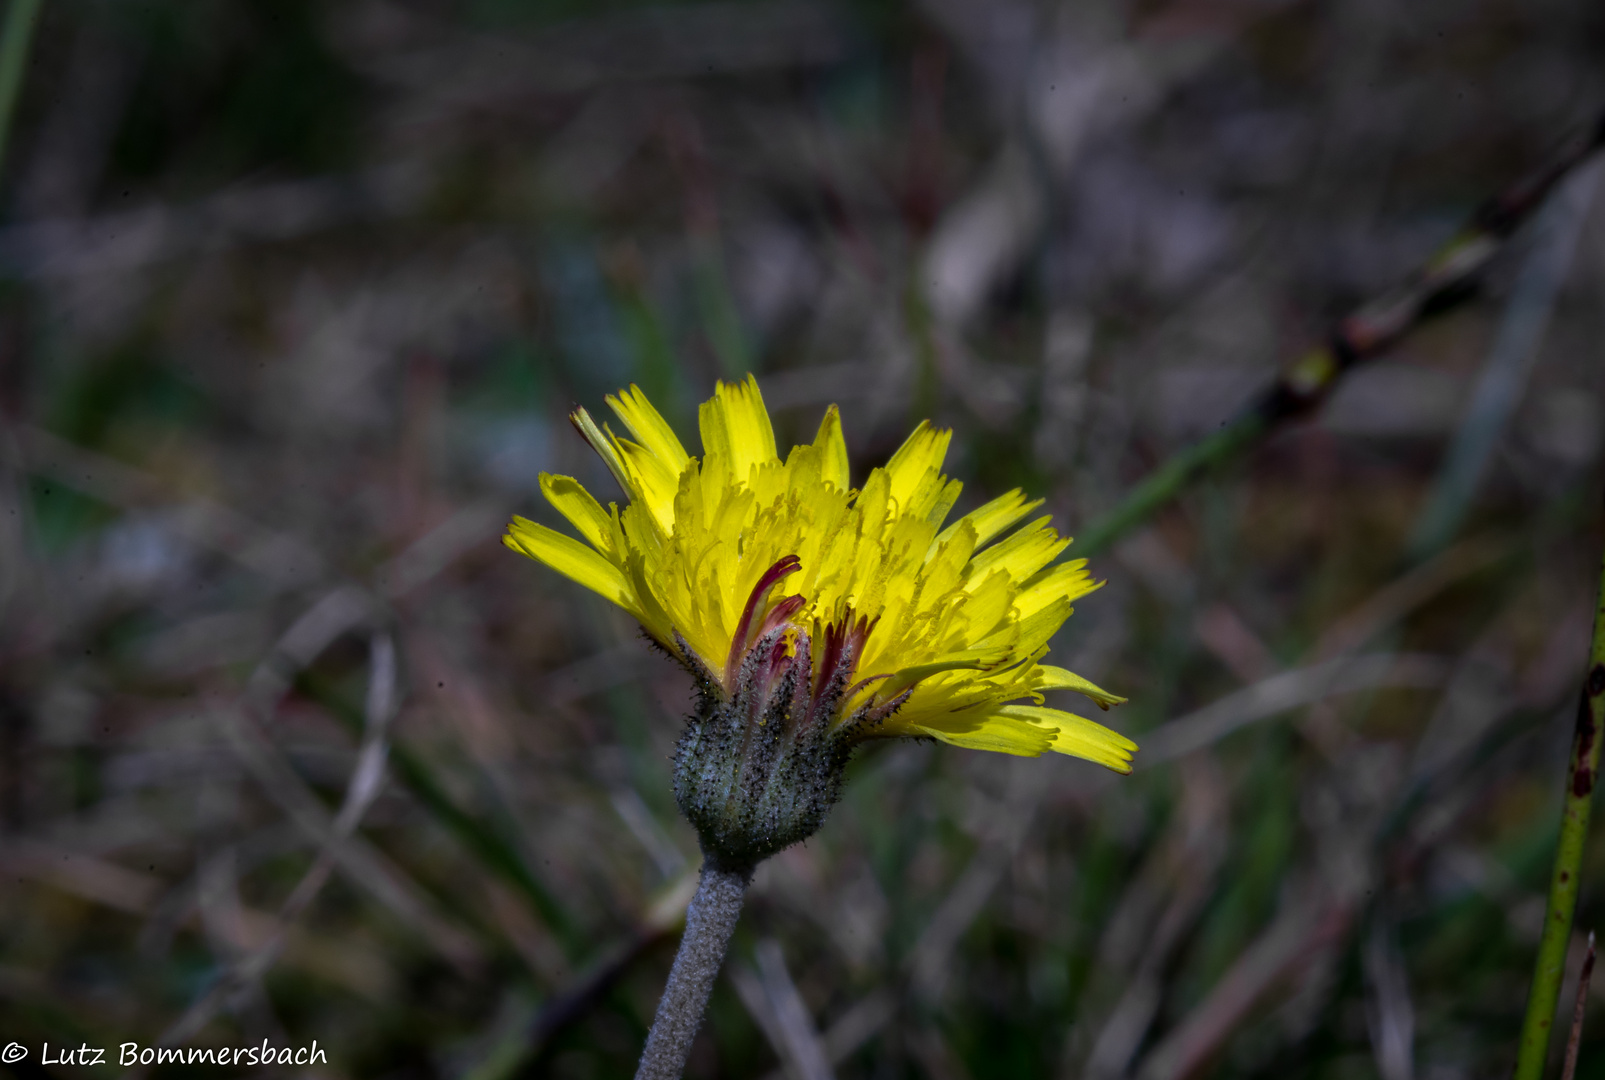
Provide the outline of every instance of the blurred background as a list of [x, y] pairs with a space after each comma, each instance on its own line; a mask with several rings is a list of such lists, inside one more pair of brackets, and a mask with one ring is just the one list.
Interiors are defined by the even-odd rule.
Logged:
[[[757, 372], [782, 443], [810, 438], [827, 403], [840, 403], [859, 479], [924, 416], [953, 427], [961, 512], [1019, 484], [1076, 534], [1169, 456], [1218, 428], [1343, 315], [1419, 266], [1478, 202], [1537, 165], [1605, 106], [1605, 10], [1581, 0], [902, 0], [657, 3], [590, 0], [44, 0], [24, 77], [0, 193], [0, 1035], [34, 1050], [10, 1075], [41, 1076], [38, 1045], [321, 1045], [324, 1077], [631, 1076], [699, 857], [671, 799], [668, 762], [690, 687], [617, 610], [497, 543], [513, 512], [558, 525], [535, 487], [541, 469], [615, 491], [564, 415], [636, 381], [693, 444], [695, 407], [719, 379]], [[1577, 171], [1499, 254], [1476, 297], [1345, 376], [1319, 412], [1278, 428], [1095, 558], [1106, 587], [1083, 600], [1052, 655], [1131, 701], [1102, 718], [1144, 745], [1129, 779], [1066, 758], [1019, 760], [909, 742], [868, 749], [824, 831], [762, 867], [690, 1067], [694, 1077], [1371, 1077], [1436, 1080], [1507, 1075], [1531, 974], [1605, 529], [1605, 215], [1594, 165]], [[1605, 925], [1605, 838], [1586, 857], [1577, 934]], [[1605, 1077], [1605, 1010], [1585, 1025], [1580, 1074]]]

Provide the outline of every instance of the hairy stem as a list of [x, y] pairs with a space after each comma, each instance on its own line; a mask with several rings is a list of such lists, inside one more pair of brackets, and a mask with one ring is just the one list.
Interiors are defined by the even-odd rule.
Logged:
[[751, 876], [751, 868], [731, 870], [705, 862], [701, 870], [699, 886], [687, 910], [685, 930], [639, 1064], [635, 1080], [679, 1080], [735, 926]]
[[1564, 810], [1540, 943], [1523, 1027], [1514, 1080], [1542, 1080], [1564, 970], [1571, 927], [1579, 889], [1578, 879], [1589, 823], [1592, 793], [1598, 777], [1602, 736], [1605, 732], [1605, 565], [1603, 565], [1590, 655], [1565, 782]]

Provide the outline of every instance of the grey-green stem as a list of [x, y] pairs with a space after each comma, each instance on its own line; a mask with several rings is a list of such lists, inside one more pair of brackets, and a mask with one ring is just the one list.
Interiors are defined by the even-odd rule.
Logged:
[[733, 871], [704, 862], [698, 888], [687, 909], [685, 930], [639, 1064], [635, 1080], [678, 1080], [681, 1076], [741, 910], [744, 894], [751, 879], [751, 868]]

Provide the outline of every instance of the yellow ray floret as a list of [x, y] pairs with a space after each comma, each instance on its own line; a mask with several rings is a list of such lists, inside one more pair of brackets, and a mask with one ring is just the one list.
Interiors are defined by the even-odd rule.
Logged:
[[830, 407], [812, 443], [793, 447], [782, 462], [757, 383], [751, 376], [738, 384], [721, 384], [699, 411], [702, 457], [689, 455], [672, 429], [636, 386], [606, 400], [630, 437], [616, 435], [578, 408], [572, 418], [628, 495], [627, 505], [604, 507], [573, 478], [541, 474], [542, 492], [586, 543], [517, 517], [504, 538], [507, 546], [551, 567], [626, 609], [666, 649], [734, 694], [742, 658], [762, 634], [784, 629], [783, 648], [796, 651], [798, 636], [813, 642], [815, 679], [829, 676], [826, 641], [849, 650], [854, 686], [842, 693], [834, 724], [874, 715], [864, 737], [930, 737], [961, 746], [1032, 756], [1051, 750], [1129, 772], [1134, 743], [1097, 723], [1042, 704], [1044, 690], [1073, 690], [1105, 709], [1124, 700], [1061, 668], [1039, 663], [1075, 599], [1098, 587], [1080, 560], [1054, 564], [1069, 544], [1043, 516], [1003, 535], [1042, 504], [1013, 490], [942, 528], [961, 487], [940, 472], [952, 435], [923, 422], [889, 461], [852, 490], [839, 413]]

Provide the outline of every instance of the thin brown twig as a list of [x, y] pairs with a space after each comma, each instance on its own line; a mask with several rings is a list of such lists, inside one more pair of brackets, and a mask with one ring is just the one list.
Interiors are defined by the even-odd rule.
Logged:
[[1197, 1075], [1265, 995], [1299, 969], [1306, 962], [1347, 933], [1355, 911], [1352, 899], [1333, 898], [1317, 887], [1305, 900], [1295, 903], [1243, 952], [1200, 1005], [1153, 1049], [1138, 1070], [1139, 1080], [1184, 1080]]
[[551, 1048], [552, 1039], [564, 1029], [584, 1016], [631, 967], [659, 943], [671, 937], [684, 918], [698, 881], [698, 872], [691, 868], [664, 888], [642, 917], [639, 925], [626, 940], [607, 950], [565, 988], [551, 997], [541, 1008], [526, 1030], [520, 1061], [540, 1061]]
[[1386, 906], [1379, 904], [1361, 948], [1361, 964], [1367, 989], [1366, 1008], [1367, 1023], [1378, 1070], [1384, 1080], [1411, 1080], [1414, 1074], [1413, 1061], [1415, 1010], [1410, 994], [1408, 977]]
[[[305, 913], [331, 876], [337, 862], [330, 848], [324, 848], [281, 906], [270, 936], [252, 952], [236, 960], [189, 1009], [162, 1034], [160, 1045], [180, 1044], [199, 1032], [223, 1004], [241, 988], [258, 983], [283, 953], [291, 926]], [[383, 788], [384, 764], [388, 751], [388, 729], [396, 711], [398, 693], [394, 642], [388, 634], [378, 633], [370, 643], [370, 677], [363, 738], [342, 804], [332, 827], [341, 837], [349, 837]]]
[[[1068, 1057], [1060, 1075], [1088, 1080], [1117, 1080], [1126, 1076], [1163, 1005], [1166, 974], [1216, 891], [1219, 870], [1229, 852], [1227, 782], [1211, 756], [1198, 755], [1180, 767], [1181, 801], [1166, 832], [1118, 903], [1115, 918], [1105, 926], [1097, 957], [1100, 968], [1125, 984], [1115, 1004], [1103, 1017], [1087, 1016], [1089, 1032], [1097, 1027], [1080, 1068]], [[1113, 999], [1118, 980], [1106, 996]], [[1082, 1001], [1096, 1000], [1083, 991]]]
[[1435, 657], [1412, 654], [1380, 654], [1355, 657], [1340, 657], [1278, 674], [1165, 724], [1145, 738], [1143, 748], [1135, 763], [1138, 769], [1148, 769], [1192, 753], [1249, 724], [1335, 695], [1385, 687], [1432, 687], [1441, 683], [1446, 673], [1444, 662]]
[[[840, 1065], [891, 1022], [897, 1011], [896, 999], [890, 990], [882, 988], [869, 993], [841, 1013], [819, 1036], [826, 1060], [833, 1066]], [[762, 1080], [786, 1080], [786, 1070], [782, 1067], [770, 1071]]]
[[20, 879], [25, 876], [50, 885], [76, 897], [117, 910], [144, 916], [155, 906], [163, 885], [158, 878], [91, 855], [20, 837], [8, 837], [0, 848], [0, 868]]
[[759, 941], [755, 951], [760, 981], [774, 1014], [781, 1040], [777, 1047], [795, 1072], [799, 1080], [834, 1080], [834, 1074], [814, 1022], [789, 972], [779, 943], [770, 937]]
[[217, 721], [231, 747], [264, 791], [294, 822], [331, 852], [338, 865], [389, 909], [422, 933], [440, 953], [460, 966], [472, 966], [480, 950], [473, 940], [435, 911], [434, 906], [390, 861], [358, 835], [341, 835], [323, 805], [268, 738], [255, 717], [241, 707], [218, 709]]
[[915, 943], [908, 962], [909, 985], [930, 1005], [939, 1002], [949, 983], [951, 956], [961, 937], [980, 914], [1029, 833], [1049, 785], [1050, 772], [1029, 761], [1014, 777], [1011, 795], [999, 810], [1001, 821], [995, 832], [982, 843], [981, 848], [961, 873]]
[[1587, 948], [1580, 971], [1571, 1026], [1560, 1080], [1573, 1080], [1579, 1055], [1581, 1032], [1585, 1014], [1590, 984], [1596, 956], [1596, 944], [1594, 931], [1590, 931], [1587, 940]]
[[1410, 569], [1387, 583], [1325, 629], [1307, 655], [1310, 661], [1324, 660], [1354, 652], [1455, 583], [1491, 567], [1510, 554], [1514, 546], [1509, 538], [1480, 535], [1463, 540]]

